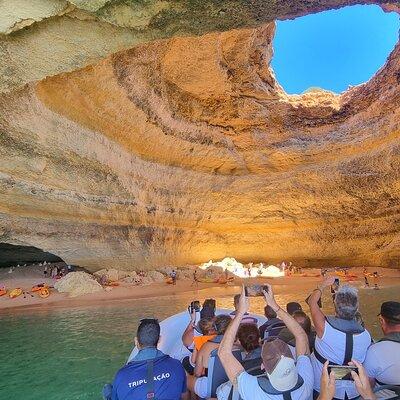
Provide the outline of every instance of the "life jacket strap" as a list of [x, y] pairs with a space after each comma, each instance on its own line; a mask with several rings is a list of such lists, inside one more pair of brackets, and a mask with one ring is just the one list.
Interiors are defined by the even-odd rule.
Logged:
[[146, 398], [149, 399], [156, 400], [155, 396], [154, 387], [154, 361], [155, 360], [151, 359], [147, 361], [147, 393]]
[[348, 364], [352, 359], [354, 343], [354, 337], [352, 333], [346, 333], [345, 353], [343, 363], [343, 365], [348, 365]]

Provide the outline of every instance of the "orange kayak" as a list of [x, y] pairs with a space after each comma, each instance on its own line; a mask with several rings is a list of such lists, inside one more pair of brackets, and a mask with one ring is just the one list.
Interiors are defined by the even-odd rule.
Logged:
[[11, 298], [15, 298], [21, 295], [22, 293], [22, 289], [20, 288], [16, 288], [12, 290], [11, 291], [9, 294], [10, 299]]
[[0, 289], [0, 297], [7, 294], [7, 290], [5, 289]]
[[42, 287], [38, 293], [41, 298], [45, 298], [49, 297], [50, 293], [49, 289], [47, 287], [43, 287], [43, 289]]
[[31, 292], [37, 292], [44, 288], [48, 288], [47, 287], [46, 285], [35, 285], [37, 286], [33, 286], [31, 290]]

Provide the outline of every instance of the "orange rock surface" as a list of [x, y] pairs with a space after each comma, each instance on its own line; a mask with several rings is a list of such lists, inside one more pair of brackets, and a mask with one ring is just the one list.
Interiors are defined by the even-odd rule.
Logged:
[[156, 41], [119, 52], [82, 69], [50, 77], [0, 96], [0, 242], [32, 245], [53, 253], [70, 263], [79, 264], [95, 270], [104, 267], [135, 269], [170, 264], [194, 263], [231, 256], [243, 261], [293, 261], [301, 265], [377, 265], [399, 267], [400, 258], [400, 44], [396, 47], [383, 68], [366, 84], [351, 88], [341, 95], [318, 91], [289, 96], [279, 86], [270, 67], [274, 22], [256, 28]]

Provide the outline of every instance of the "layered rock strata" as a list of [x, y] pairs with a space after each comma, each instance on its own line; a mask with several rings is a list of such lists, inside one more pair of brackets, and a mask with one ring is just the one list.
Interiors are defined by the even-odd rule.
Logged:
[[[338, 95], [317, 90], [300, 96], [288, 96], [277, 83], [270, 67], [274, 23], [269, 23], [254, 29], [241, 29], [190, 37], [154, 41], [121, 51], [79, 70], [50, 77], [10, 91], [11, 86], [0, 97], [0, 242], [36, 246], [57, 255], [69, 263], [82, 265], [95, 270], [104, 266], [122, 269], [143, 269], [161, 265], [193, 263], [230, 256], [241, 260], [275, 262], [289, 259], [301, 265], [380, 265], [397, 267], [400, 263], [400, 45], [396, 47], [384, 67], [369, 82]], [[270, 13], [256, 21], [244, 18], [250, 25], [291, 13], [270, 6]], [[303, 8], [293, 8], [297, 14], [311, 12], [313, 2], [303, 1]], [[35, 72], [30, 76], [25, 68], [26, 80], [41, 79]], [[78, 64], [66, 66], [66, 70], [87, 64], [87, 59]], [[345, 2], [323, 2], [326, 8]], [[296, 2], [285, 1], [287, 9]], [[22, 81], [18, 78], [14, 87], [19, 87]], [[41, 78], [49, 73], [43, 68]]]

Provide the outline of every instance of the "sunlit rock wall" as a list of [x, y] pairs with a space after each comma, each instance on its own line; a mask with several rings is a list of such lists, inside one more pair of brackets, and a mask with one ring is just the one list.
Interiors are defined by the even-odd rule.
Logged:
[[[0, 58], [0, 70], [5, 67], [9, 73], [0, 77], [0, 196], [0, 242], [37, 246], [70, 262], [97, 269], [103, 266], [133, 268], [200, 262], [230, 255], [244, 261], [270, 261], [293, 260], [303, 265], [338, 264], [400, 266], [400, 46], [395, 49], [384, 68], [366, 84], [351, 89], [339, 97], [322, 91], [288, 97], [277, 83], [270, 67], [274, 23], [265, 23], [276, 17], [284, 18], [356, 2], [333, 1], [315, 2], [282, 1], [279, 6], [254, 1], [252, 13], [221, 12], [212, 1], [202, 3], [203, 23], [195, 20], [197, 10], [189, 7], [192, 2], [180, 2], [181, 8], [170, 8], [174, 1], [148, 1], [146, 11], [139, 12], [125, 3], [99, 1], [43, 2], [43, 9], [30, 17], [20, 14], [0, 24], [5, 35], [0, 41], [0, 48], [10, 59]], [[150, 39], [257, 25], [260, 27], [161, 40]], [[30, 63], [19, 64], [28, 47], [35, 50]], [[231, 1], [241, 10], [250, 10], [248, 1]], [[168, 20], [168, 9], [177, 18]], [[193, 19], [183, 19], [192, 10]], [[131, 28], [141, 20], [141, 28]]]

